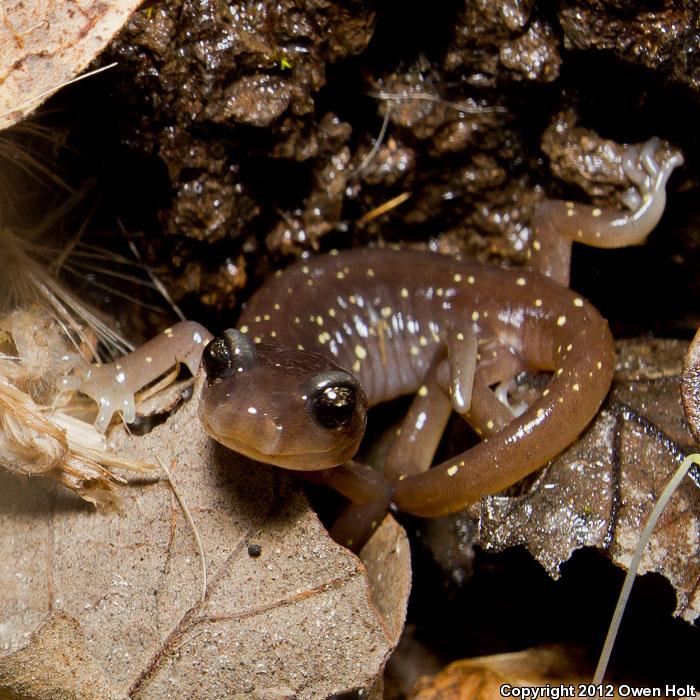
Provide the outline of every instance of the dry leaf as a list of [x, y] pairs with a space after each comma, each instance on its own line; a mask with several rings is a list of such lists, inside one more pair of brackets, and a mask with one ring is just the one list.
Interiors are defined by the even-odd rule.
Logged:
[[107, 44], [136, 8], [141, 4], [141, 0], [113, 0], [106, 2], [99, 0], [4, 0], [0, 5], [0, 130], [5, 129], [25, 117], [53, 92], [84, 69]]
[[[550, 646], [524, 650], [519, 652], [494, 655], [462, 660], [450, 664], [433, 677], [422, 678], [408, 696], [409, 700], [502, 700], [504, 696], [502, 690], [504, 684], [514, 687], [544, 688], [549, 684], [555, 691], [562, 686], [571, 687], [573, 691], [568, 697], [586, 697], [591, 695], [578, 695], [578, 684], [589, 686], [591, 676], [585, 675], [585, 664], [578, 653], [560, 646]], [[615, 692], [608, 695], [607, 685], [604, 689], [606, 697], [626, 697]]]
[[75, 619], [59, 611], [51, 614], [32, 635], [28, 646], [17, 652], [0, 659], [0, 698], [20, 698], [30, 698], [34, 700], [123, 700], [126, 696], [113, 687], [87, 649], [85, 639], [78, 623]]
[[[209, 576], [206, 598], [202, 600], [202, 574], [193, 535], [166, 481], [140, 482], [123, 488], [124, 515], [95, 513], [65, 493], [46, 487], [30, 489], [8, 475], [0, 475], [0, 530], [3, 534], [3, 565], [0, 571], [0, 646], [9, 652], [19, 650], [46, 616], [61, 612], [76, 620], [85, 638], [86, 651], [117, 692], [137, 698], [221, 698], [254, 691], [266, 695], [285, 687], [305, 698], [322, 698], [354, 688], [371, 688], [396, 642], [402, 625], [410, 578], [408, 546], [402, 531], [389, 518], [367, 546], [371, 570], [381, 570], [383, 585], [375, 607], [364, 565], [356, 557], [330, 540], [292, 478], [278, 470], [251, 463], [207, 439], [196, 418], [196, 401], [188, 401], [166, 422], [142, 438], [119, 434], [116, 441], [133, 459], [164, 460], [190, 509], [202, 539]], [[252, 543], [260, 547], [260, 556], [248, 554]], [[39, 632], [34, 643], [46, 643]]]
[[[684, 419], [680, 396], [680, 373], [687, 344], [676, 341], [644, 341], [618, 342], [618, 360], [614, 385], [606, 406], [578, 441], [549, 465], [525, 494], [518, 497], [491, 496], [471, 510], [479, 519], [477, 544], [498, 551], [522, 543], [554, 578], [559, 576], [559, 567], [579, 547], [607, 548], [614, 563], [626, 568], [637, 545], [639, 534], [658, 496], [679, 464], [682, 453], [696, 450]], [[665, 576], [674, 587], [677, 596], [676, 614], [692, 622], [700, 613], [700, 488], [688, 477], [670, 501], [657, 526], [641, 564], [640, 573], [655, 571]], [[612, 507], [612, 490], [616, 477], [612, 467], [619, 464], [621, 496], [619, 512], [615, 518]]]

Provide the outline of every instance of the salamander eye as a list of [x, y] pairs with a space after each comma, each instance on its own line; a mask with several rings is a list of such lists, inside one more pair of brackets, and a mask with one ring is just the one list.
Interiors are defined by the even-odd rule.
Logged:
[[206, 374], [209, 379], [223, 379], [229, 377], [235, 372], [250, 368], [255, 363], [256, 349], [251, 340], [243, 333], [234, 329], [228, 329], [208, 343], [203, 352], [202, 359]]
[[332, 371], [316, 376], [314, 386], [309, 396], [309, 408], [315, 420], [322, 426], [329, 429], [335, 429], [345, 426], [355, 418], [357, 410], [358, 402], [364, 403], [365, 399], [361, 389], [353, 376], [342, 372]]

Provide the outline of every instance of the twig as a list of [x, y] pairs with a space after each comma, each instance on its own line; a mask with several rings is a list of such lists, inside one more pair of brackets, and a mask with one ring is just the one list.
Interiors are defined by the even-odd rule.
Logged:
[[191, 513], [183, 497], [177, 488], [171, 473], [162, 460], [157, 456], [157, 460], [161, 467], [184, 514], [193, 533], [201, 562], [202, 583], [201, 600], [203, 603], [206, 599], [207, 591], [207, 572], [205, 555], [203, 545], [197, 528]]

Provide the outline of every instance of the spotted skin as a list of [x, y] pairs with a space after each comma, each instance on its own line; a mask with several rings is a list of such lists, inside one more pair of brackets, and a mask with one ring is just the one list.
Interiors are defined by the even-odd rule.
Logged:
[[[630, 212], [622, 213], [568, 202], [544, 200], [534, 213], [530, 265], [544, 274], [491, 268], [424, 252], [405, 250], [355, 250], [315, 257], [279, 272], [252, 297], [239, 319], [239, 327], [258, 350], [248, 354], [249, 363], [226, 376], [208, 376], [200, 400], [200, 415], [211, 436], [254, 457], [306, 473], [308, 478], [333, 486], [354, 501], [336, 530], [340, 541], [357, 546], [377, 524], [391, 499], [403, 510], [421, 516], [439, 516], [459, 509], [485, 494], [503, 489], [547, 462], [575, 439], [595, 414], [611, 385], [614, 345], [606, 322], [588, 302], [558, 283], [568, 284], [571, 243], [576, 241], [600, 247], [616, 247], [641, 243], [657, 223], [665, 206], [665, 185], [673, 169], [684, 162], [680, 153], [657, 139], [625, 149], [621, 168], [633, 184], [625, 199]], [[178, 360], [194, 364], [204, 336], [197, 325], [194, 346], [186, 347], [194, 328], [180, 324], [134, 353], [83, 378], [81, 388], [103, 406], [98, 421], [103, 428], [114, 410], [121, 410], [126, 420], [133, 418], [133, 393]], [[416, 395], [387, 461], [384, 478], [349, 460], [362, 437], [365, 400], [371, 406], [405, 394]], [[310, 409], [309, 389], [330, 376], [347, 387], [357, 382], [357, 411], [343, 429], [324, 431]], [[483, 439], [476, 446], [433, 468], [429, 466], [450, 411], [460, 413]], [[530, 406], [509, 406], [506, 388], [523, 369], [552, 372], [551, 381]], [[125, 373], [130, 379], [115, 390], [115, 378]], [[337, 385], [325, 388], [335, 397]]]
[[[434, 254], [407, 250], [353, 250], [297, 263], [269, 281], [253, 297], [242, 314], [238, 327], [257, 343], [279, 343], [299, 350], [323, 354], [353, 373], [362, 384], [370, 406], [425, 389], [435, 357], [472, 337], [477, 345], [510, 346], [526, 368], [554, 372], [546, 393], [503, 429], [466, 452], [421, 474], [397, 475], [394, 500], [400, 509], [422, 516], [439, 516], [459, 509], [484, 494], [500, 490], [538, 468], [571, 443], [592, 418], [609, 389], [613, 366], [613, 345], [607, 323], [585, 299], [536, 273], [495, 269]], [[297, 413], [288, 417], [290, 421], [307, 419]]]

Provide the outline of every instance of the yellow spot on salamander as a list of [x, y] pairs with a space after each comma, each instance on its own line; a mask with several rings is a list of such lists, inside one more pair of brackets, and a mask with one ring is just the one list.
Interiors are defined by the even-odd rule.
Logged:
[[456, 465], [451, 465], [447, 470], [447, 475], [451, 477], [455, 476], [457, 474], [458, 470], [458, 466]]
[[532, 247], [535, 251], [540, 251], [541, 249], [541, 245], [539, 241], [537, 240], [533, 240]]
[[560, 326], [560, 327], [565, 325], [567, 320], [565, 315], [562, 315], [557, 318], [557, 325]]
[[336, 278], [341, 280], [344, 279], [345, 275], [342, 271], [338, 271], [337, 273], [336, 271]]
[[462, 281], [462, 275], [458, 273], [456, 273], [453, 277], [453, 281], [456, 283], [458, 283]]
[[592, 215], [594, 218], [598, 218], [599, 217], [602, 215], [602, 210], [599, 208], [594, 208], [592, 211]]
[[473, 275], [469, 275], [467, 279], [467, 282], [472, 285], [475, 284], [475, 278]]
[[542, 301], [543, 300], [538, 298], [538, 299], [535, 300], [534, 305], [537, 307], [541, 307], [543, 303]]
[[241, 326], [240, 331], [243, 333], [248, 333], [249, 329], [250, 328], [246, 325], [242, 325], [244, 326]]
[[580, 389], [580, 387], [578, 383], [574, 384], [572, 386], [573, 391], [578, 392]]
[[602, 369], [602, 362], [600, 361], [599, 360], [596, 364], [597, 369], [600, 370]]
[[382, 308], [380, 313], [383, 318], [389, 318], [392, 314], [392, 309], [387, 306]]
[[336, 312], [334, 308], [329, 308], [327, 314], [328, 312], [329, 317], [334, 318], [335, 318], [336, 314]]
[[523, 277], [519, 277], [518, 279], [517, 277], [516, 284], [519, 286], [526, 286], [526, 279]]
[[473, 311], [471, 315], [471, 320], [474, 321], [478, 321], [479, 317], [479, 312], [477, 311]]
[[404, 287], [404, 288], [401, 289], [400, 294], [402, 298], [408, 298], [409, 294], [408, 289]]
[[423, 385], [422, 385], [417, 392], [419, 396], [424, 397], [428, 395], [428, 390], [427, 386]]
[[579, 308], [583, 307], [584, 303], [582, 299], [577, 297], [578, 298], [575, 298], [573, 302], [574, 306], [578, 307]]
[[367, 351], [365, 347], [360, 345], [356, 345], [354, 350], [355, 354], [360, 360], [364, 360], [367, 356]]
[[488, 420], [486, 427], [490, 430], [492, 430], [494, 428], [494, 424], [493, 420]]

